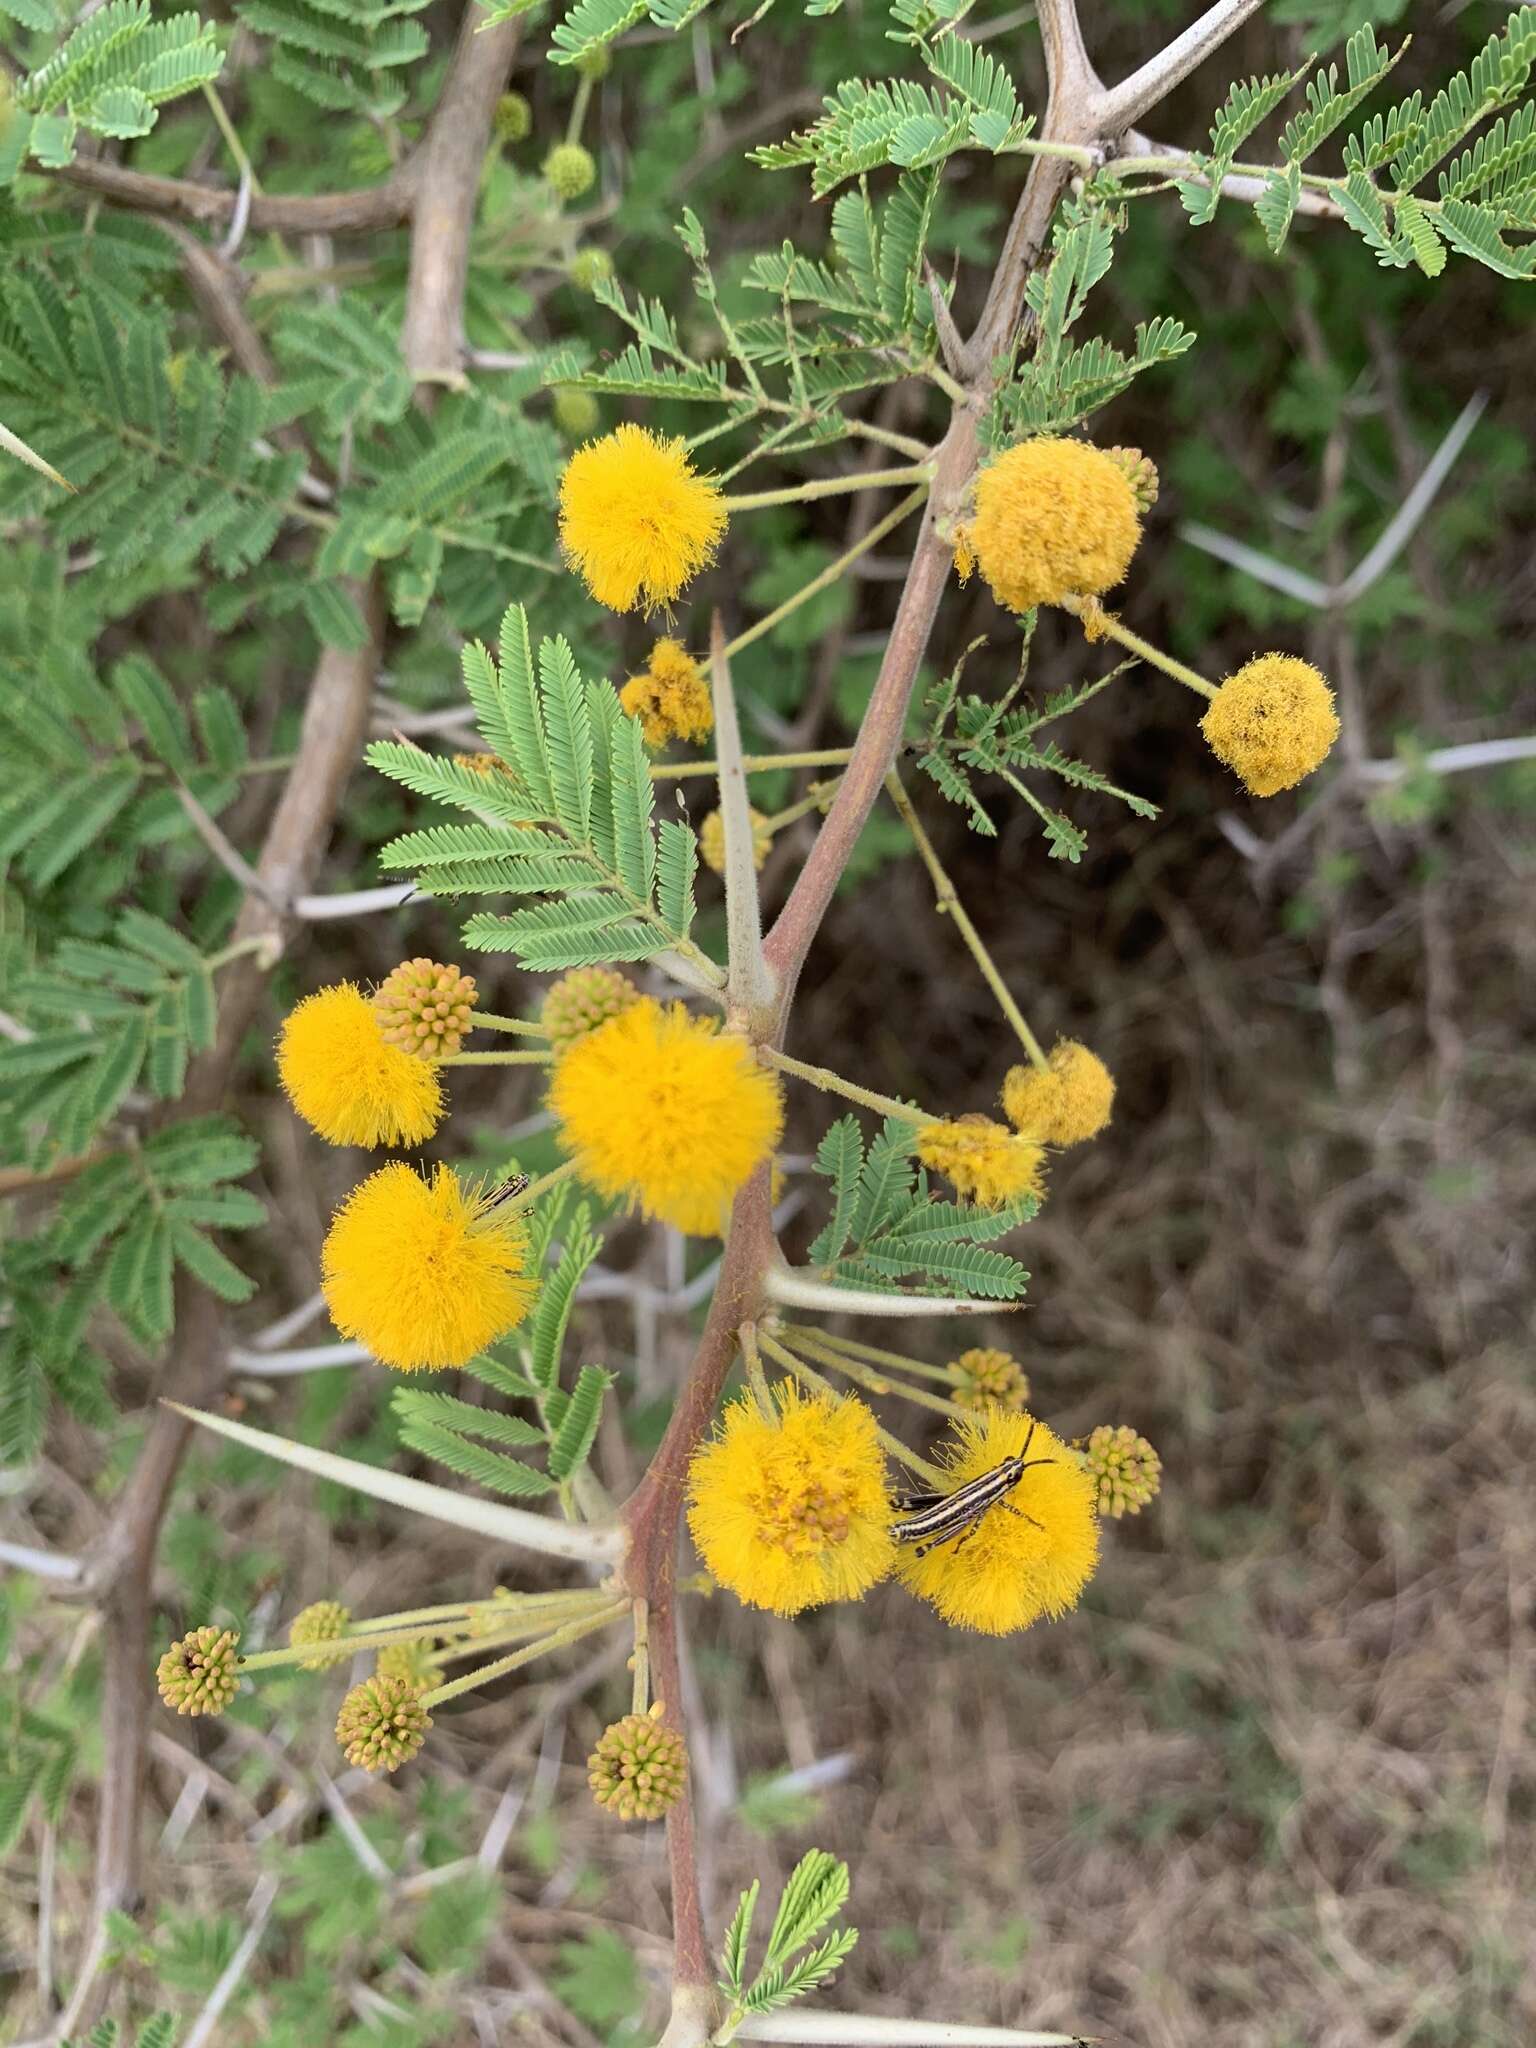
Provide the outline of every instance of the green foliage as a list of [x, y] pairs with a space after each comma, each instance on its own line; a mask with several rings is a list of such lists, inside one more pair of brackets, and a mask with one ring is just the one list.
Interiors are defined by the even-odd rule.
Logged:
[[77, 1744], [72, 1729], [39, 1712], [7, 1700], [3, 1720], [5, 1740], [0, 1750], [0, 1856], [12, 1851], [34, 1809], [39, 1810], [45, 1822], [56, 1826], [64, 1810], [77, 1760]]
[[[108, 0], [101, 8], [82, 18], [45, 62], [18, 82], [9, 130], [0, 140], [0, 187], [10, 184], [29, 152], [44, 168], [58, 168], [72, 161], [80, 130], [111, 141], [146, 136], [156, 124], [159, 107], [213, 82], [224, 65], [212, 25], [190, 12], [155, 19], [150, 0]], [[57, 17], [37, 0], [9, 0], [3, 11], [35, 31], [54, 28]]]
[[[530, 1271], [543, 1269], [543, 1279], [533, 1312], [515, 1335], [465, 1368], [494, 1392], [532, 1405], [534, 1420], [475, 1404], [445, 1392], [408, 1387], [397, 1389], [391, 1400], [401, 1443], [500, 1495], [526, 1499], [574, 1485], [590, 1457], [612, 1375], [594, 1364], [581, 1364], [569, 1386], [562, 1385], [561, 1357], [578, 1285], [600, 1250], [588, 1202], [572, 1204], [569, 1184], [551, 1191], [533, 1213]], [[544, 1471], [507, 1451], [548, 1446]]]
[[1026, 633], [1017, 678], [996, 701], [959, 692], [966, 656], [926, 699], [926, 734], [913, 748], [917, 764], [949, 800], [962, 808], [973, 832], [995, 837], [996, 826], [974, 790], [973, 774], [996, 776], [1023, 799], [1040, 820], [1051, 856], [1076, 864], [1086, 849], [1087, 837], [1073, 821], [1043, 803], [1021, 776], [1040, 770], [1075, 788], [1111, 796], [1141, 818], [1157, 817], [1157, 806], [1119, 787], [1089, 765], [1065, 754], [1052, 740], [1041, 744], [1036, 736], [1044, 726], [1069, 714], [1125, 673], [1126, 663], [1089, 682], [1052, 693], [1038, 709], [1017, 702], [1027, 671], [1033, 628]]
[[714, 978], [719, 975], [689, 941], [696, 842], [693, 832], [673, 820], [653, 828], [654, 788], [639, 724], [623, 714], [611, 685], [582, 679], [565, 640], [542, 641], [535, 667], [525, 612], [515, 605], [503, 616], [498, 660], [479, 642], [464, 650], [463, 673], [481, 736], [496, 765], [483, 775], [403, 742], [378, 742], [367, 751], [371, 763], [406, 787], [477, 817], [475, 825], [431, 827], [393, 841], [380, 856], [388, 866], [412, 871], [422, 895], [519, 894], [536, 900], [511, 914], [479, 912], [465, 924], [464, 940], [478, 950], [513, 953], [528, 968], [553, 969], [649, 958], [665, 950], [683, 950]]
[[743, 1894], [726, 1934], [722, 1952], [720, 1988], [728, 2003], [727, 2030], [716, 2038], [729, 2039], [746, 2016], [774, 2011], [829, 1981], [859, 1939], [857, 1929], [833, 1926], [850, 1897], [849, 1867], [825, 1851], [811, 1850], [799, 1861], [784, 1887], [760, 1966], [754, 1976], [747, 1976], [750, 1938], [761, 1886], [758, 1880]]
[[971, 1296], [979, 1300], [1015, 1300], [1023, 1294], [1029, 1275], [1015, 1259], [989, 1248], [992, 1241], [1032, 1218], [1039, 1206], [1032, 1196], [996, 1211], [938, 1200], [930, 1195], [926, 1177], [910, 1161], [916, 1126], [888, 1118], [867, 1149], [856, 1117], [841, 1117], [823, 1136], [815, 1157], [816, 1171], [832, 1182], [832, 1215], [809, 1249], [809, 1263], [820, 1277], [840, 1285], [887, 1291], [905, 1281], [915, 1293]]
[[423, 10], [426, 0], [312, 0], [237, 0], [236, 13], [246, 28], [272, 42], [271, 67], [273, 77], [321, 109], [381, 120], [396, 112], [405, 101], [407, 86], [401, 73], [424, 55], [429, 44], [425, 27], [409, 17]]

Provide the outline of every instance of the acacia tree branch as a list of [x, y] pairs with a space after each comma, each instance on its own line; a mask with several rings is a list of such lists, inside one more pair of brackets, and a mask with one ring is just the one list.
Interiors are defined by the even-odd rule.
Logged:
[[1266, 0], [1217, 0], [1215, 4], [1155, 56], [1117, 86], [1101, 91], [1094, 111], [1099, 135], [1110, 138], [1132, 128], [1264, 4]]
[[[325, 194], [251, 194], [248, 223], [251, 229], [307, 234], [363, 233], [402, 224], [410, 216], [420, 165], [414, 156], [379, 184], [354, 191]], [[234, 217], [239, 197], [238, 191], [145, 173], [99, 159], [79, 158], [53, 172], [61, 181], [138, 212], [173, 216], [197, 222], [227, 223]]]
[[477, 31], [477, 9], [466, 8], [453, 63], [419, 159], [419, 173], [412, 205], [413, 226], [402, 347], [407, 367], [417, 383], [459, 385], [464, 381], [462, 322], [471, 226], [497, 101], [505, 87], [520, 39], [521, 21], [513, 20]]

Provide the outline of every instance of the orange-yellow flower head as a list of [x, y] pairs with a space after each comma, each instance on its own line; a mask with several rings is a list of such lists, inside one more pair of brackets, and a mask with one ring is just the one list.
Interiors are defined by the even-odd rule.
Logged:
[[537, 1284], [525, 1275], [529, 1239], [519, 1218], [502, 1207], [486, 1210], [445, 1165], [429, 1181], [403, 1164], [390, 1164], [360, 1183], [334, 1217], [322, 1251], [322, 1285], [333, 1322], [341, 1335], [364, 1344], [381, 1362], [401, 1370], [460, 1367], [521, 1322], [533, 1300]]
[[1269, 653], [1254, 658], [1222, 682], [1201, 721], [1201, 730], [1216, 756], [1236, 773], [1252, 795], [1268, 796], [1295, 786], [1324, 761], [1340, 731], [1331, 688], [1316, 667], [1295, 657]]
[[[717, 874], [725, 874], [725, 831], [722, 813], [717, 809], [706, 814], [699, 828], [699, 848], [704, 864]], [[754, 867], [759, 871], [763, 868], [774, 841], [767, 816], [754, 807], [749, 807]]]
[[727, 523], [718, 487], [711, 478], [695, 475], [683, 440], [667, 440], [628, 422], [576, 451], [567, 465], [560, 486], [560, 537], [567, 555], [597, 601], [619, 612], [670, 604], [692, 578], [713, 561]]
[[717, 1232], [732, 1197], [777, 1144], [783, 1120], [779, 1087], [743, 1040], [675, 1005], [665, 1007], [646, 997], [573, 1043], [557, 1060], [549, 1097], [563, 1147], [576, 1159], [582, 1177], [608, 1196], [626, 1196], [646, 1214], [697, 1235]]
[[1020, 1133], [1048, 1144], [1065, 1147], [1094, 1137], [1109, 1123], [1115, 1091], [1115, 1083], [1106, 1065], [1078, 1041], [1059, 1040], [1051, 1052], [1046, 1069], [1023, 1063], [1008, 1070], [1001, 1097], [1008, 1119]]
[[1123, 580], [1140, 538], [1141, 523], [1135, 490], [1121, 466], [1099, 449], [1079, 440], [1046, 438], [1012, 446], [979, 473], [975, 491], [975, 512], [965, 539], [997, 601], [1016, 613], [1076, 596], [1098, 595]]
[[856, 1599], [888, 1573], [896, 1553], [889, 1532], [892, 1510], [874, 1416], [861, 1401], [823, 1395], [807, 1398], [791, 1385], [776, 1388], [777, 1414], [770, 1418], [748, 1397], [726, 1408], [718, 1435], [695, 1454], [689, 1475], [689, 1525], [697, 1547], [713, 1575], [745, 1603], [787, 1616], [829, 1601]]
[[618, 694], [625, 713], [639, 720], [646, 745], [657, 750], [673, 739], [702, 743], [713, 731], [714, 717], [709, 686], [700, 668], [678, 641], [665, 637], [654, 644], [645, 670], [629, 679]]
[[354, 984], [344, 983], [323, 989], [300, 1002], [284, 1023], [276, 1052], [281, 1083], [298, 1113], [323, 1137], [335, 1145], [419, 1144], [433, 1133], [444, 1111], [442, 1091], [430, 1064], [386, 1040], [374, 1007]]
[[945, 1459], [954, 1491], [1028, 1448], [1029, 1465], [1002, 1504], [991, 1507], [963, 1542], [951, 1540], [920, 1557], [905, 1547], [898, 1553], [897, 1574], [905, 1585], [932, 1604], [949, 1624], [999, 1636], [1020, 1630], [1044, 1616], [1057, 1617], [1076, 1605], [1099, 1560], [1095, 1485], [1076, 1454], [1031, 1416], [991, 1405], [957, 1423]]
[[969, 1115], [954, 1121], [926, 1126], [919, 1133], [914, 1150], [921, 1164], [949, 1180], [959, 1196], [984, 1207], [1000, 1208], [1028, 1196], [1044, 1199], [1044, 1152], [1041, 1144], [983, 1116]]

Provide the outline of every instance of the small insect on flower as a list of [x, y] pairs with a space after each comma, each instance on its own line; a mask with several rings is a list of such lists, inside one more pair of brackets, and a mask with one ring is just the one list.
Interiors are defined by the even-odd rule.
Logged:
[[992, 1406], [956, 1424], [946, 1459], [955, 1484], [946, 1490], [906, 1497], [891, 1533], [901, 1546], [896, 1571], [904, 1584], [931, 1603], [949, 1624], [998, 1635], [1023, 1629], [1044, 1615], [1057, 1617], [1075, 1605], [1098, 1563], [1098, 1532], [1094, 1486], [1078, 1459], [1047, 1427], [1028, 1415]]
[[527, 1184], [522, 1176], [482, 1195], [465, 1188], [445, 1165], [429, 1181], [401, 1163], [377, 1171], [355, 1189], [334, 1217], [321, 1254], [322, 1287], [336, 1329], [364, 1345], [382, 1362], [403, 1371], [461, 1366], [522, 1321], [535, 1297], [537, 1283], [527, 1276], [528, 1236], [520, 1219], [501, 1206]]
[[580, 448], [567, 463], [560, 485], [560, 537], [566, 553], [597, 601], [618, 612], [670, 604], [693, 577], [712, 562], [728, 523], [717, 484], [711, 478], [695, 474], [683, 440], [665, 440], [630, 422]]
[[746, 1041], [677, 1006], [643, 998], [569, 1046], [556, 1061], [549, 1099], [563, 1148], [576, 1159], [582, 1178], [608, 1196], [626, 1196], [644, 1213], [695, 1235], [718, 1232], [732, 1197], [778, 1142], [783, 1121], [777, 1079], [759, 1065]]
[[1044, 1199], [1044, 1149], [1039, 1143], [981, 1115], [967, 1115], [957, 1120], [926, 1126], [919, 1132], [914, 1150], [921, 1164], [949, 1179], [958, 1195], [984, 1207], [998, 1208], [1026, 1197]]
[[768, 1417], [748, 1398], [726, 1407], [717, 1436], [696, 1453], [689, 1474], [689, 1527], [712, 1575], [747, 1604], [789, 1616], [825, 1602], [856, 1599], [886, 1575], [894, 1559], [884, 1461], [873, 1413], [859, 1400], [819, 1395], [809, 1399], [791, 1385], [776, 1388], [777, 1414]]
[[709, 686], [699, 666], [676, 639], [661, 638], [652, 647], [645, 670], [629, 679], [618, 694], [624, 712], [639, 721], [646, 745], [655, 751], [674, 739], [701, 743], [713, 731], [714, 715]]
[[326, 1140], [337, 1145], [419, 1144], [435, 1130], [444, 1110], [442, 1091], [431, 1064], [397, 1044], [388, 1043], [376, 1009], [353, 983], [344, 983], [323, 989], [301, 1001], [286, 1019], [277, 1046], [279, 1079], [299, 1115]]
[[1251, 794], [1268, 797], [1297, 785], [1324, 761], [1340, 731], [1332, 690], [1319, 670], [1305, 661], [1278, 653], [1255, 657], [1222, 682], [1201, 721], [1201, 731], [1217, 757], [1236, 773]]

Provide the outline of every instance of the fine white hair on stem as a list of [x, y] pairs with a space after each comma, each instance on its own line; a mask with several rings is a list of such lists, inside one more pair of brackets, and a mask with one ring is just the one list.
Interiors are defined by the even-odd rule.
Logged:
[[872, 2048], [1086, 2048], [1082, 2037], [1050, 2032], [838, 2012], [826, 2012], [798, 2006], [791, 2010], [746, 2016], [732, 2038], [787, 2044], [803, 2044], [803, 2048], [843, 2048], [843, 2043]]
[[724, 841], [724, 866], [728, 943], [727, 997], [732, 1006], [751, 1014], [765, 1008], [773, 1000], [774, 982], [763, 956], [761, 919], [750, 810], [738, 718], [722, 620], [718, 611], [713, 616], [711, 634], [711, 687], [714, 711], [719, 799]]
[[785, 1305], [826, 1311], [889, 1317], [956, 1316], [984, 1311], [989, 1314], [1007, 1313], [1019, 1304], [989, 1301], [983, 1304], [974, 1299], [895, 1294], [843, 1287], [814, 1279], [801, 1270], [782, 1265], [769, 1267], [763, 1281], [768, 1297]]

